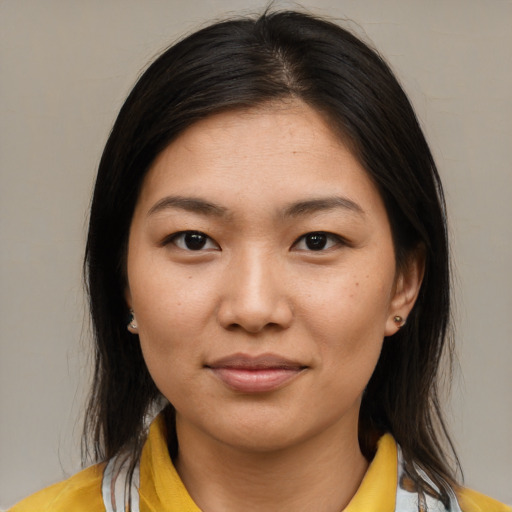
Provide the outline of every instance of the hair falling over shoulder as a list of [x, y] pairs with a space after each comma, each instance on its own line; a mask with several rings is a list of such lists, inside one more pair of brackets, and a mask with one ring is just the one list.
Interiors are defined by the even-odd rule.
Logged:
[[378, 436], [389, 431], [400, 444], [411, 480], [427, 492], [416, 468], [424, 470], [441, 490], [457, 481], [449, 461], [459, 464], [443, 418], [440, 396], [442, 369], [450, 370], [453, 350], [450, 332], [450, 272], [444, 199], [440, 179], [432, 156], [410, 102], [388, 66], [375, 50], [335, 23], [295, 11], [268, 11], [260, 16], [226, 20], [201, 29], [167, 49], [145, 71], [126, 100], [113, 127], [101, 159], [92, 202], [84, 268], [95, 340], [94, 377], [85, 420], [83, 454], [102, 461], [124, 451], [135, 461], [145, 438], [148, 419], [164, 402], [145, 365], [137, 338], [126, 330], [130, 314], [125, 301], [127, 241], [132, 217], [143, 178], [158, 154], [191, 124], [216, 113], [261, 105], [278, 100], [299, 99], [324, 115], [332, 128], [353, 151], [380, 192], [389, 215], [398, 266], [404, 265], [415, 251], [423, 252], [425, 272], [420, 294], [405, 326], [391, 339], [385, 340], [379, 362], [365, 391], [360, 412], [359, 437], [363, 453], [371, 459]]

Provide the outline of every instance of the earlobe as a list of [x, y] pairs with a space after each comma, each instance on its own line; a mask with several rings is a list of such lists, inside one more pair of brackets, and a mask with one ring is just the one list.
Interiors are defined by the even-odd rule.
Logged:
[[423, 250], [417, 249], [409, 258], [406, 264], [398, 272], [393, 297], [390, 304], [389, 317], [386, 323], [385, 336], [390, 336], [394, 334], [406, 324], [407, 318], [415, 303], [419, 293], [423, 279], [425, 263]]

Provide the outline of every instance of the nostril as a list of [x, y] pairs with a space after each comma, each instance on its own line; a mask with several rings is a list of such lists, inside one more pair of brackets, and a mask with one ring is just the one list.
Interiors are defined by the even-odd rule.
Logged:
[[236, 331], [243, 331], [250, 334], [258, 334], [265, 330], [281, 330], [287, 327], [276, 322], [270, 322], [259, 324], [250, 324], [246, 323], [242, 324], [234, 322], [227, 325], [223, 326], [226, 330], [235, 332]]
[[219, 302], [217, 313], [218, 322], [224, 328], [232, 331], [239, 329], [255, 335], [264, 329], [283, 329], [289, 326], [293, 317], [293, 313], [290, 303], [283, 290], [269, 277], [265, 283], [254, 279], [249, 283], [234, 285]]

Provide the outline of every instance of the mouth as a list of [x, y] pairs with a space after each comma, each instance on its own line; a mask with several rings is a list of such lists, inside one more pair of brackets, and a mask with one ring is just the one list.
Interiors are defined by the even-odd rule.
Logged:
[[263, 393], [280, 389], [306, 370], [307, 366], [295, 361], [272, 354], [263, 354], [255, 357], [244, 354], [235, 354], [204, 365], [209, 370], [229, 388], [235, 391], [243, 393]]

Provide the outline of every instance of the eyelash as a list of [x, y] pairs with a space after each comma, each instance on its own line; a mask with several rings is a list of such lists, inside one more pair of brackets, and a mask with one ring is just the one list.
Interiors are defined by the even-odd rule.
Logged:
[[[334, 247], [342, 245], [348, 245], [346, 241], [341, 237], [332, 233], [321, 231], [313, 231], [300, 236], [294, 243], [291, 247], [297, 247], [303, 240], [306, 245], [307, 243], [307, 237], [314, 237], [318, 238], [316, 239], [325, 240], [327, 244], [330, 240], [332, 243], [328, 248], [322, 247], [317, 249], [313, 249], [310, 247], [306, 249], [299, 249], [309, 252], [324, 252]], [[312, 238], [309, 240], [313, 241], [315, 239]]]
[[[173, 244], [183, 250], [193, 252], [200, 252], [204, 250], [220, 249], [217, 243], [210, 237], [201, 231], [188, 230], [175, 233], [167, 237], [163, 240], [162, 245], [165, 246], [169, 244]], [[300, 236], [292, 245], [292, 248], [296, 248], [301, 243], [308, 244], [307, 237], [310, 237], [310, 242], [319, 245], [317, 249], [310, 247], [302, 248], [298, 249], [310, 252], [324, 252], [336, 246], [343, 245], [348, 245], [347, 241], [338, 235], [323, 231], [312, 231]], [[187, 235], [191, 237], [195, 237], [199, 245], [194, 249], [189, 247], [184, 239]], [[329, 240], [331, 243], [328, 247], [322, 246], [322, 242], [329, 245]], [[213, 245], [213, 247], [204, 247], [209, 244]], [[194, 238], [188, 242], [194, 241]], [[176, 242], [180, 239], [180, 243]]]
[[[204, 245], [208, 244], [210, 242], [215, 246], [206, 248], [209, 249], [219, 249], [218, 244], [210, 237], [203, 232], [191, 230], [186, 231], [181, 231], [173, 234], [165, 238], [162, 244], [164, 246], [172, 243], [181, 249], [192, 252], [199, 252], [204, 249]], [[181, 247], [177, 241], [181, 238], [183, 242], [183, 245], [187, 245], [184, 239], [187, 235], [192, 236], [200, 237], [204, 237], [204, 244], [196, 249], [192, 249], [188, 247]]]

